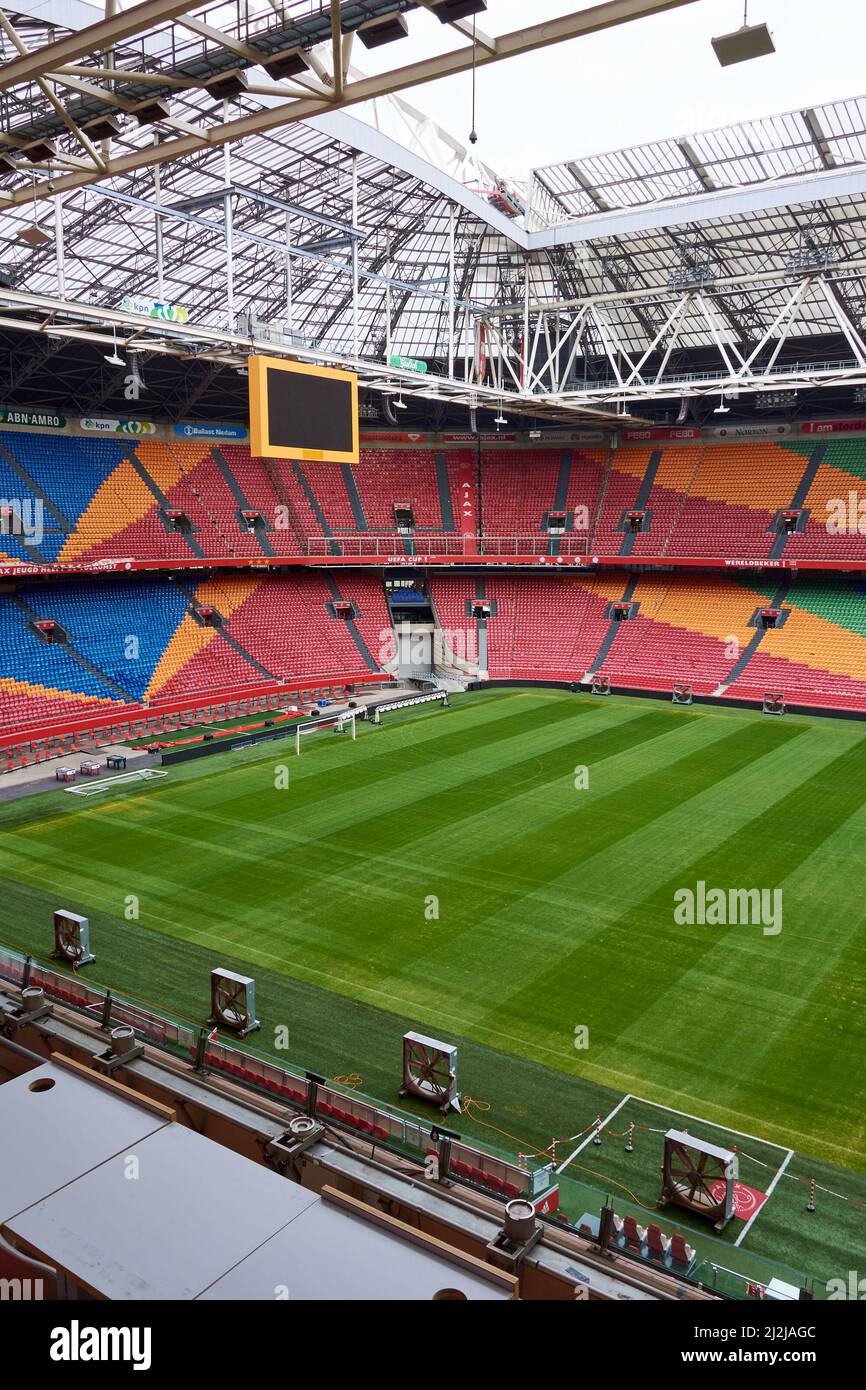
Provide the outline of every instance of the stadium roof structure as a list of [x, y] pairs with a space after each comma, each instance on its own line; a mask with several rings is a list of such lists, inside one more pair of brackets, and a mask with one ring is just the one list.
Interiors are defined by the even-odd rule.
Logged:
[[610, 423], [661, 399], [866, 383], [866, 98], [536, 169], [524, 188], [501, 177], [397, 95], [407, 85], [694, 1], [616, 0], [511, 34], [491, 37], [464, 18], [453, 23], [458, 45], [452, 52], [368, 79], [355, 65], [358, 26], [437, 7], [439, 0], [249, 0], [246, 5], [149, 0], [109, 16], [81, 0], [19, 0], [18, 10], [0, 15], [5, 62], [0, 71], [5, 133], [0, 139], [0, 329], [18, 342], [0, 391], [8, 401], [34, 372], [90, 409], [117, 394], [117, 374], [93, 373], [94, 349], [117, 341], [143, 359], [210, 364], [204, 387], [194, 383], [186, 408], [205, 400], [222, 372], [241, 369], [250, 349], [353, 364], [370, 388], [444, 404], [507, 406], [535, 418]]

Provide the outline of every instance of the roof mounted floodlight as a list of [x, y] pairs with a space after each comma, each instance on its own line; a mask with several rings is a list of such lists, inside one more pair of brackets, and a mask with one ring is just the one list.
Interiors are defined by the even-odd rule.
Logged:
[[731, 33], [712, 39], [712, 46], [721, 66], [725, 67], [776, 53], [776, 49], [768, 27], [765, 23], [749, 26], [748, 21], [748, 0], [745, 1], [743, 27]]
[[831, 269], [837, 264], [840, 258], [838, 250], [833, 246], [802, 246], [789, 255], [787, 267], [787, 275], [794, 277], [798, 276], [803, 277], [816, 275]]
[[151, 96], [129, 108], [129, 113], [135, 120], [139, 126], [159, 123], [169, 119], [171, 111], [168, 101], [161, 97]]
[[306, 57], [303, 49], [297, 46], [289, 49], [274, 53], [262, 59], [261, 65], [269, 76], [277, 80], [301, 76], [310, 70], [310, 63]]
[[429, 7], [443, 24], [452, 23], [485, 12], [487, 8], [486, 0], [431, 0]]
[[725, 403], [725, 394], [722, 392], [720, 399], [720, 403], [713, 413], [716, 415], [724, 415], [730, 413], [730, 408]]
[[400, 12], [379, 16], [366, 21], [356, 29], [357, 36], [367, 49], [373, 49], [408, 36], [408, 25], [402, 14]]
[[49, 163], [57, 157], [58, 149], [56, 142], [48, 138], [38, 138], [25, 145], [22, 151], [23, 156], [31, 163]]
[[121, 116], [109, 113], [105, 113], [88, 121], [81, 126], [82, 131], [94, 140], [113, 140], [123, 131], [124, 123]]
[[244, 69], [232, 69], [210, 78], [205, 84], [205, 88], [209, 94], [219, 99], [226, 100], [236, 99], [248, 91], [249, 83], [249, 77]]
[[675, 292], [701, 289], [713, 284], [718, 279], [718, 269], [710, 259], [700, 260], [691, 257], [683, 256], [678, 267], [668, 278], [668, 288]]
[[34, 250], [38, 250], [52, 242], [53, 238], [42, 226], [35, 222], [16, 233], [16, 240]]

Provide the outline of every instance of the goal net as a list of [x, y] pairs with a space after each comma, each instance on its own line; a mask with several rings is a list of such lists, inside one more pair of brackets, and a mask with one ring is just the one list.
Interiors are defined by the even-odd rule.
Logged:
[[312, 720], [297, 726], [295, 734], [296, 754], [300, 755], [302, 740], [311, 737], [327, 737], [328, 735], [346, 733], [350, 734], [352, 741], [356, 741], [356, 726], [357, 710], [351, 710]]

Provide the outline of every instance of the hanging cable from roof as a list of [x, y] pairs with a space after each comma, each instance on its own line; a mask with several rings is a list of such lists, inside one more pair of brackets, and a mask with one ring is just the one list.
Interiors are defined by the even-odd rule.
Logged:
[[470, 142], [473, 146], [477, 143], [478, 137], [476, 127], [476, 84], [477, 62], [476, 19], [473, 14], [472, 25], [472, 39], [473, 43], [472, 54], [472, 126], [469, 137]]

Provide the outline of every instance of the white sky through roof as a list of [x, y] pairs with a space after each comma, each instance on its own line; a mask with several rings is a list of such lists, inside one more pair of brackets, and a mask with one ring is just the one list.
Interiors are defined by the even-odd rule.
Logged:
[[[749, 0], [749, 23], [768, 22], [777, 48], [776, 55], [722, 70], [710, 46], [711, 38], [741, 26], [744, 0], [700, 0], [694, 5], [497, 64], [478, 72], [477, 156], [506, 176], [524, 177], [531, 167], [698, 131], [862, 93], [866, 44], [866, 0]], [[454, 47], [454, 36], [432, 16], [411, 14], [409, 38], [370, 53], [356, 44], [354, 61], [368, 73], [411, 62]], [[471, 127], [470, 76], [462, 75], [407, 91], [408, 100], [457, 138], [466, 141]], [[493, 35], [567, 13], [576, 7], [571, 0], [488, 0], [487, 14], [479, 17], [479, 25]]]

